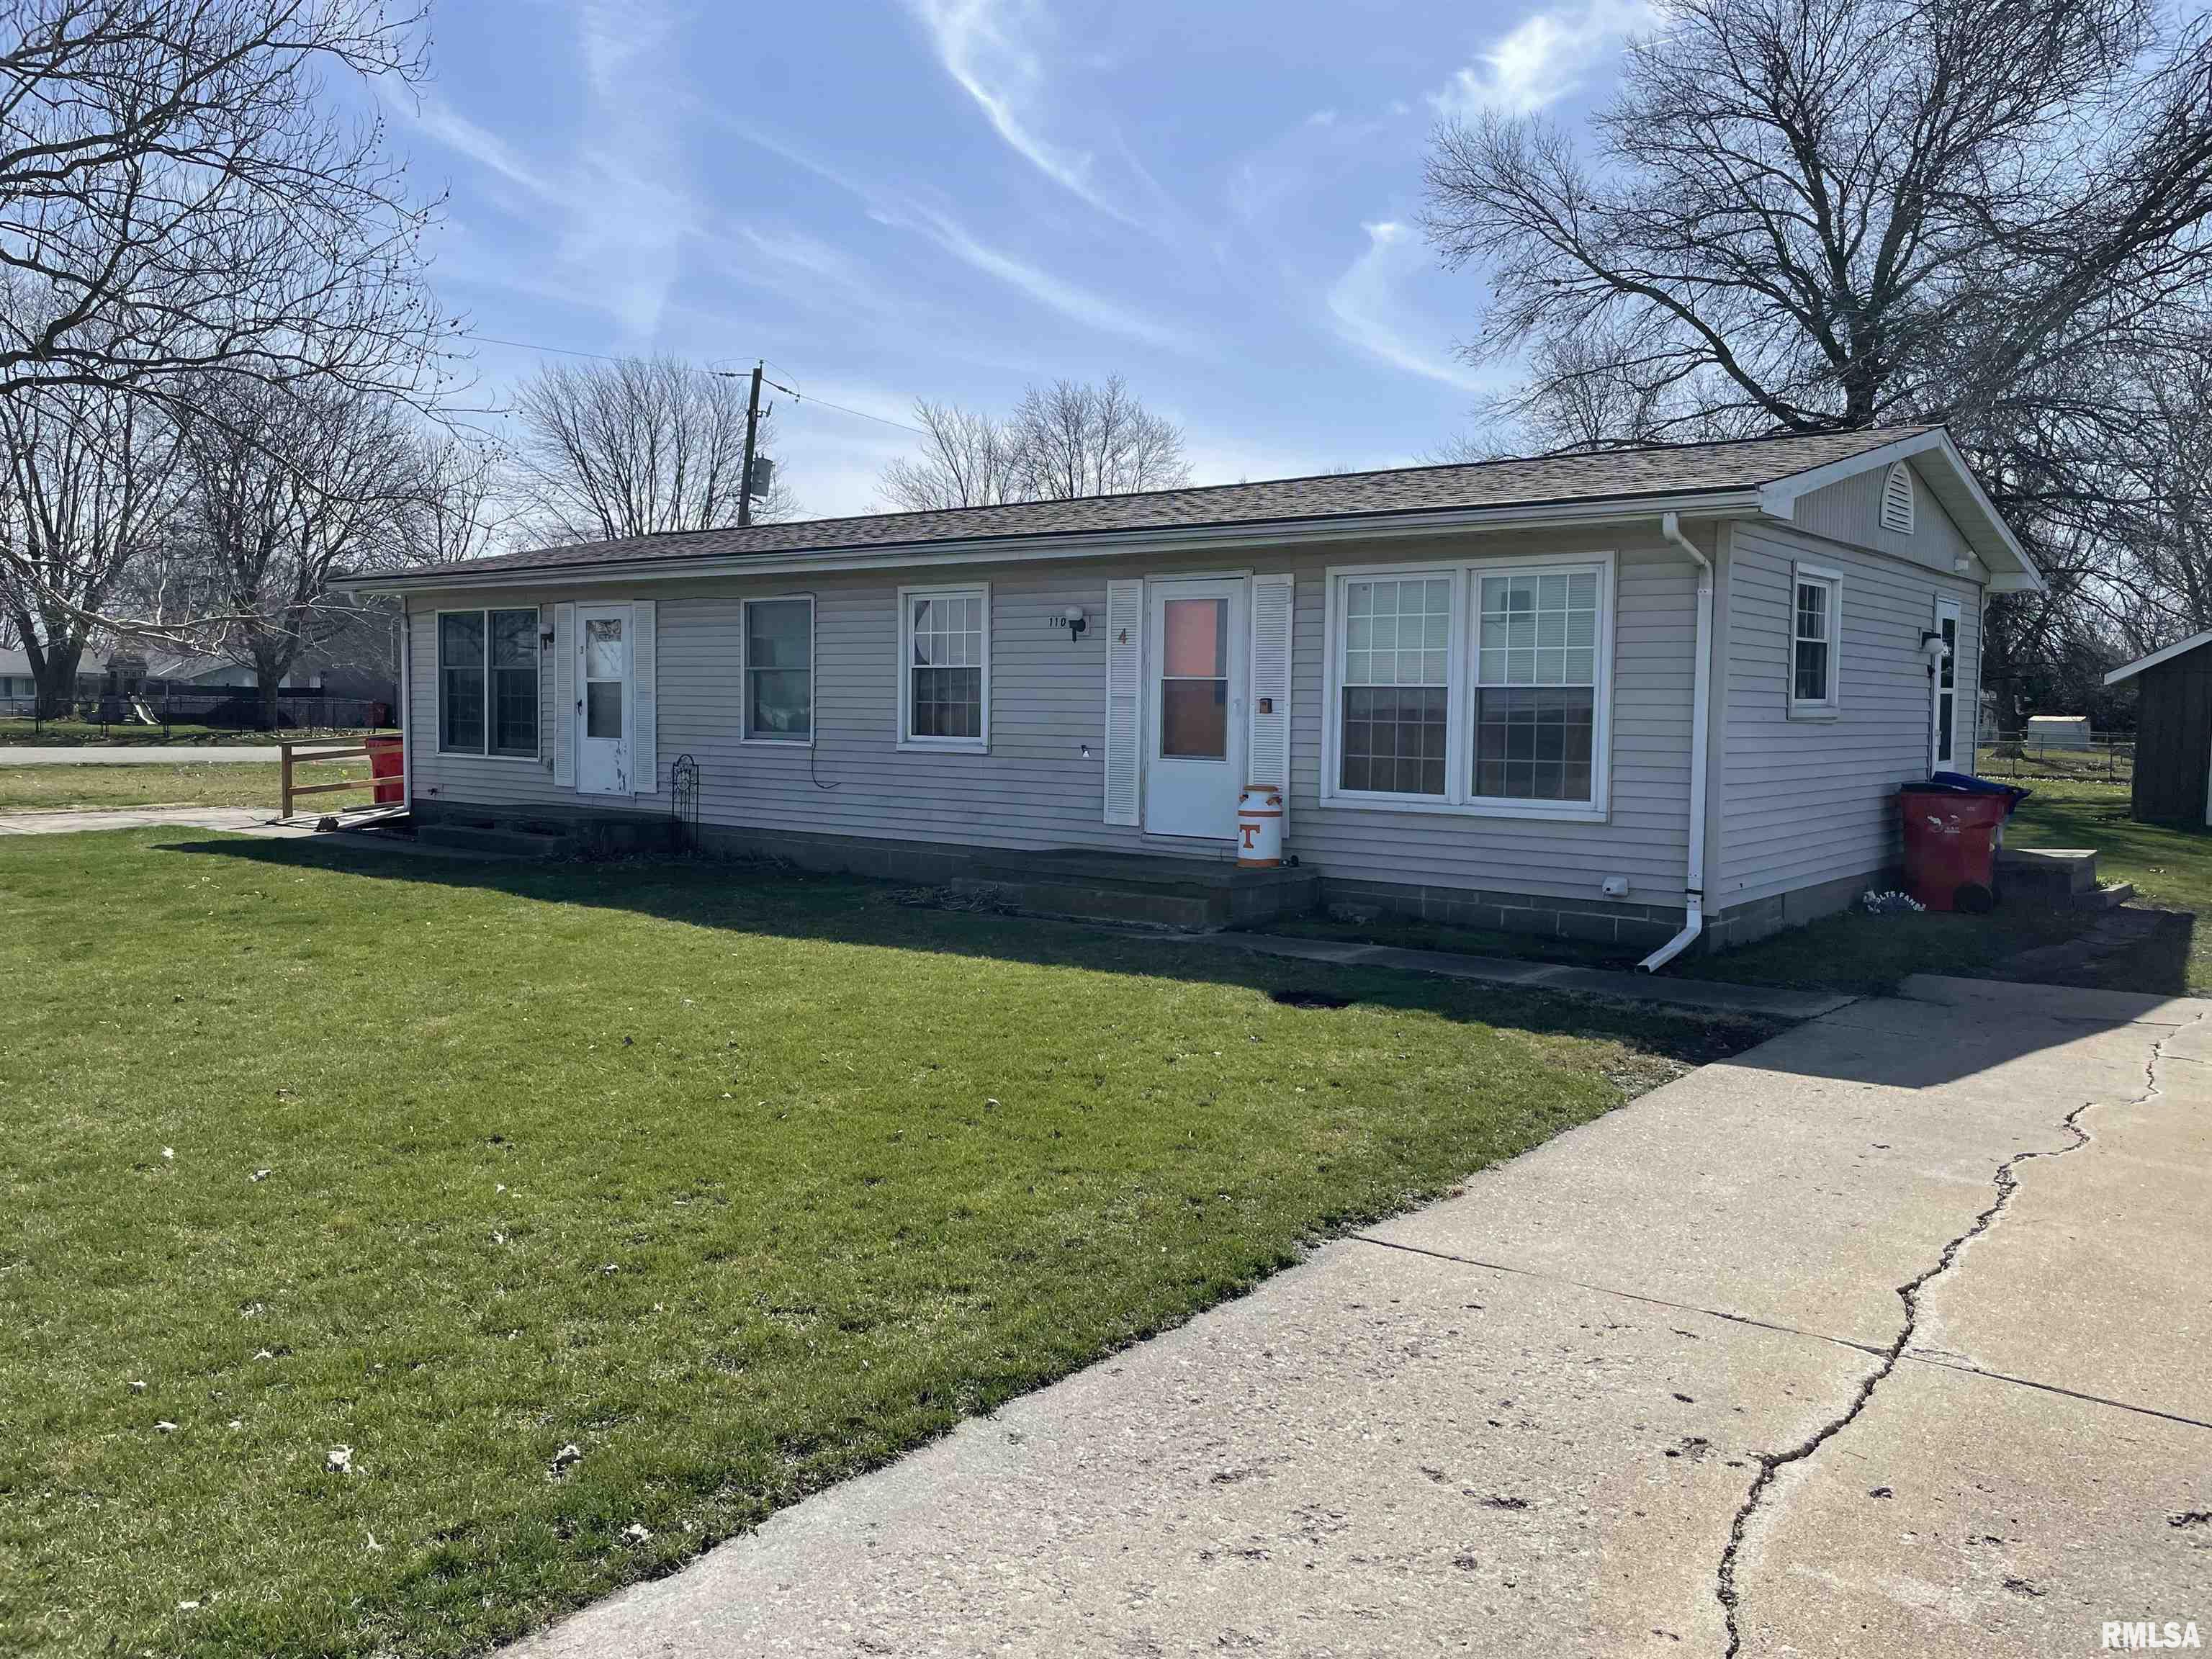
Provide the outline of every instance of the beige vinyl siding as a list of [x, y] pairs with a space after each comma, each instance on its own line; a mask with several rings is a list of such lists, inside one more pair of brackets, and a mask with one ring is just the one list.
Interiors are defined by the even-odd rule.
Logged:
[[[1937, 572], [1954, 574], [1955, 560], [1973, 557], [1971, 546], [1917, 471], [1914, 469], [1915, 531], [1910, 538], [1887, 528], [1881, 520], [1881, 503], [1888, 467], [1881, 466], [1853, 475], [1806, 495], [1796, 503], [1791, 524], [1807, 534], [1849, 544], [1922, 564]], [[1971, 580], [1986, 580], [1986, 574], [1977, 562], [1966, 574]]]
[[[1960, 611], [1956, 672], [1959, 718], [1955, 769], [1970, 769], [1980, 642], [1980, 590], [1967, 580], [1825, 540], [1773, 522], [1740, 522], [1731, 529], [1719, 874], [1709, 885], [1710, 903], [1719, 908], [1893, 866], [1899, 857], [1893, 795], [1897, 784], [1928, 775], [1931, 725], [1930, 690], [1920, 636], [1933, 626], [1937, 594], [1955, 598]], [[1839, 714], [1831, 719], [1790, 718], [1789, 708], [1793, 563], [1817, 566], [1842, 574]], [[1924, 528], [1932, 503], [1922, 497], [1920, 524]]]
[[[436, 731], [435, 606], [538, 604], [550, 623], [556, 602], [658, 601], [659, 793], [636, 799], [583, 795], [553, 785], [550, 758], [556, 732], [550, 659], [541, 675], [541, 764], [440, 754], [425, 740], [413, 763], [417, 795], [458, 805], [665, 813], [668, 767], [686, 751], [700, 763], [702, 821], [754, 828], [1015, 848], [1092, 848], [1230, 857], [1231, 842], [1164, 839], [1103, 822], [1106, 583], [1116, 578], [1230, 570], [1296, 574], [1288, 850], [1329, 876], [1595, 899], [1606, 876], [1627, 875], [1633, 902], [1679, 905], [1682, 897], [1694, 581], [1688, 562], [1657, 538], [1656, 528], [1632, 535], [1498, 535], [1206, 557], [976, 566], [642, 585], [634, 594], [616, 586], [522, 587], [479, 597], [414, 595], [413, 729], [433, 738]], [[1618, 554], [1610, 822], [1597, 823], [1392, 811], [1320, 805], [1326, 570], [1333, 567], [1610, 550]], [[897, 750], [898, 586], [981, 580], [990, 583], [991, 741], [988, 754]], [[802, 592], [815, 595], [815, 747], [742, 744], [738, 669], [741, 599]], [[1049, 619], [1072, 604], [1084, 607], [1091, 624], [1079, 641]]]

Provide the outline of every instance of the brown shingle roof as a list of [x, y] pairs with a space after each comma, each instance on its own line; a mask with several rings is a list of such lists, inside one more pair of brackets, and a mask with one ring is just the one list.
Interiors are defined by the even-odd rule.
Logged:
[[1079, 499], [777, 523], [563, 545], [396, 574], [402, 577], [483, 574], [805, 552], [884, 549], [1019, 537], [1046, 538], [1146, 530], [1202, 527], [1737, 490], [1753, 488], [1876, 448], [1928, 429], [1915, 426], [1389, 470]]

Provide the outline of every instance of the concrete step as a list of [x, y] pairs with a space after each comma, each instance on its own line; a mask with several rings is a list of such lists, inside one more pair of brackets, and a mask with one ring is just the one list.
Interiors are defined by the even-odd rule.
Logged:
[[1998, 889], [2009, 898], [2062, 907], [2070, 903], [2079, 896], [2097, 890], [2096, 854], [2094, 849], [2008, 848], [1998, 853], [1996, 872]]
[[2098, 911], [2114, 909], [2134, 897], [2136, 890], [2131, 883], [2117, 883], [2097, 887], [2088, 891], [2073, 895], [2072, 908], [2081, 910]]
[[416, 839], [423, 844], [524, 859], [548, 860], [571, 855], [576, 848], [573, 839], [566, 836], [518, 827], [494, 827], [451, 823], [428, 823], [416, 828]]

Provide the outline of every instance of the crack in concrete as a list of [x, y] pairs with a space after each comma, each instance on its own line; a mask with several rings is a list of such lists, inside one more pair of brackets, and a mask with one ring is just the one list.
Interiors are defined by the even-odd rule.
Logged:
[[[1534, 1279], [1629, 1302], [1841, 1347], [1879, 1359], [1887, 1356], [1887, 1346], [1792, 1324], [1576, 1278], [1556, 1273], [1357, 1232], [1347, 1235], [1347, 1241], [1497, 1273]], [[1983, 1367], [1965, 1358], [1928, 1352], [1905, 1352], [1899, 1362], [1927, 1365], [1967, 1376], [2201, 1429], [2212, 1430], [2212, 1421]]]
[[[1778, 1453], [1754, 1452], [1761, 1467], [1732, 1520], [1728, 1540], [1716, 1573], [1716, 1595], [1723, 1607], [1727, 1636], [1724, 1659], [1737, 1659], [1742, 1650], [1736, 1570], [1747, 1528], [1782, 1468], [1807, 1460], [1860, 1416], [1881, 1383], [1904, 1358], [1917, 1329], [1923, 1290], [1951, 1268], [1967, 1243], [1987, 1232], [2005, 1210], [2018, 1187], [2016, 1167], [2033, 1159], [2061, 1158], [2092, 1143], [2092, 1138], [2081, 1124], [2081, 1116], [2100, 1103], [2089, 1100], [2068, 1113], [2058, 1124], [2072, 1138], [2066, 1146], [2016, 1152], [1999, 1164], [1994, 1176], [1995, 1199], [1965, 1231], [1949, 1241], [1930, 1267], [1897, 1289], [1906, 1315], [1897, 1336], [1881, 1352], [1878, 1365], [1861, 1382], [1847, 1409], [1797, 1445]], [[2167, 1045], [2185, 1027], [2178, 1027], [2154, 1041], [2145, 1066], [2146, 1092], [2121, 1104], [2140, 1107], [2162, 1097], [2157, 1074]], [[2194, 1024], [2206, 1017], [2200, 1014], [2186, 1024]]]

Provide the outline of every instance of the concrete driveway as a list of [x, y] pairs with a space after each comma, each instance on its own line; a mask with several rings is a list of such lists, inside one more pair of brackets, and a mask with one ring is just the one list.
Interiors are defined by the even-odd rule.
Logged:
[[524, 1645], [528, 1656], [926, 1655], [2073, 1655], [2106, 1651], [2106, 1622], [2191, 1620], [2212, 1638], [2212, 1003], [1923, 978], [1897, 1000], [1863, 1001], [1688, 1078], [1468, 1182], [1463, 1195], [1327, 1249], [1246, 1297], [781, 1515], [672, 1578], [623, 1593]]

